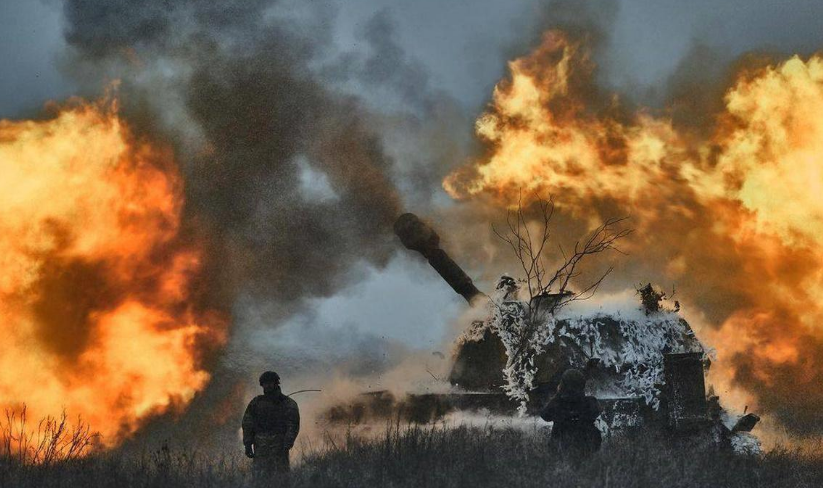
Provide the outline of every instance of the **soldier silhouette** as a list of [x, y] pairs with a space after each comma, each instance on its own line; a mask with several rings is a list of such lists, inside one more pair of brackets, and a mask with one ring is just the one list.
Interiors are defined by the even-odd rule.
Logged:
[[288, 472], [290, 468], [289, 461], [289, 451], [293, 446], [299, 431], [300, 418], [297, 403], [281, 392], [279, 375], [271, 371], [265, 371], [258, 380], [265, 393], [252, 399], [245, 411], [242, 422], [243, 440], [246, 455], [254, 460], [253, 465], [255, 473]]
[[590, 455], [599, 449], [601, 442], [601, 434], [594, 424], [601, 411], [596, 397], [585, 395], [586, 377], [579, 369], [569, 369], [563, 373], [557, 392], [540, 413], [542, 419], [553, 422], [551, 434], [551, 441], [559, 450], [563, 456], [573, 461], [578, 461]]

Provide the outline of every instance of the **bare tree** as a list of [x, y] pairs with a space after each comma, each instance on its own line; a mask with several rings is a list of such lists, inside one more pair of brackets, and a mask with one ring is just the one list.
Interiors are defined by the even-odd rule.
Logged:
[[[610, 250], [622, 253], [616, 245], [618, 241], [632, 234], [632, 229], [620, 229], [626, 218], [610, 218], [590, 233], [587, 238], [576, 242], [571, 253], [567, 254], [560, 244], [558, 250], [563, 258], [563, 264], [552, 273], [547, 267], [545, 254], [552, 237], [550, 227], [555, 208], [554, 198], [536, 200], [539, 231], [535, 236], [529, 228], [529, 221], [523, 207], [521, 197], [516, 210], [507, 212], [507, 229], [502, 232], [492, 224], [494, 234], [510, 246], [521, 265], [524, 275], [522, 281], [527, 287], [530, 303], [536, 305], [535, 313], [555, 313], [572, 301], [590, 299], [607, 276], [614, 270], [612, 266], [578, 292], [571, 291], [569, 287], [572, 281], [581, 276], [578, 267], [582, 261], [588, 257]], [[553, 300], [539, 300], [550, 295], [557, 298]], [[541, 303], [549, 308], [540, 310]]]

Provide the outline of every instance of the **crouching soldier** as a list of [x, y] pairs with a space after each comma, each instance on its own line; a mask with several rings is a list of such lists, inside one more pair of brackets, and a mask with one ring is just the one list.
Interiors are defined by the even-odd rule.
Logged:
[[552, 422], [551, 441], [558, 449], [562, 455], [573, 461], [578, 461], [590, 455], [599, 449], [601, 442], [601, 435], [594, 422], [600, 414], [600, 407], [595, 397], [585, 395], [586, 377], [580, 370], [570, 369], [563, 374], [556, 394], [541, 412], [541, 416], [544, 420]]
[[260, 376], [259, 381], [264, 394], [256, 397], [249, 403], [242, 420], [243, 442], [247, 456], [254, 459], [253, 465], [255, 473], [270, 472], [288, 472], [290, 468], [289, 463], [289, 451], [293, 446], [299, 431], [299, 411], [296, 402], [281, 392], [279, 374], [268, 370]]

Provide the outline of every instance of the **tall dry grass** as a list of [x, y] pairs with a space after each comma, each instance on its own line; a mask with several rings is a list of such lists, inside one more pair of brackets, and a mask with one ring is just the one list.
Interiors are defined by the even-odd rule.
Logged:
[[239, 446], [226, 446], [226, 453], [206, 453], [164, 446], [140, 455], [126, 455], [118, 452], [92, 453], [89, 457], [37, 465], [10, 463], [0, 464], [0, 487], [146, 487], [233, 487], [273, 486], [312, 487], [463, 487], [477, 488], [489, 486], [558, 487], [774, 487], [823, 487], [823, 462], [819, 452], [777, 449], [758, 457], [739, 456], [712, 450], [698, 449], [643, 435], [610, 440], [598, 454], [578, 466], [563, 461], [547, 445], [546, 433], [542, 429], [528, 432], [508, 428], [395, 426], [388, 427], [379, 438], [363, 439], [350, 434], [338, 439], [330, 438], [320, 446], [305, 446], [292, 457], [294, 468], [288, 479], [254, 479], [249, 460], [243, 458]]
[[24, 465], [44, 465], [73, 460], [86, 456], [98, 445], [99, 435], [91, 431], [90, 426], [79, 418], [75, 422], [70, 422], [64, 410], [60, 417], [47, 416], [34, 425], [29, 423], [27, 406], [17, 409], [5, 409], [4, 418], [0, 418], [0, 462], [7, 464]]

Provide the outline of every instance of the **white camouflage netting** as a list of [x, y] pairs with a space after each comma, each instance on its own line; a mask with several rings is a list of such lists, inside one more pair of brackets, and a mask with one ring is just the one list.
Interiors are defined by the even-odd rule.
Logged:
[[[528, 324], [529, 303], [516, 300], [491, 300], [490, 315], [481, 329], [489, 328], [499, 336], [506, 349], [508, 361], [504, 370], [506, 381], [504, 388], [509, 397], [520, 403], [520, 411], [524, 413], [529, 391], [534, 388], [534, 380], [537, 370], [536, 359], [551, 344], [561, 340], [561, 347], [576, 348], [590, 358], [599, 358], [601, 365], [614, 371], [616, 380], [610, 385], [597, 385], [605, 391], [597, 391], [600, 395], [641, 397], [654, 408], [658, 408], [660, 392], [656, 385], [663, 383], [663, 364], [664, 352], [704, 352], [688, 326], [678, 313], [664, 310], [646, 315], [635, 298], [624, 295], [602, 299], [598, 308], [575, 303], [561, 310], [558, 316], [544, 314], [538, 324]], [[483, 332], [476, 328], [474, 334]], [[586, 364], [574, 364], [582, 368]]]

